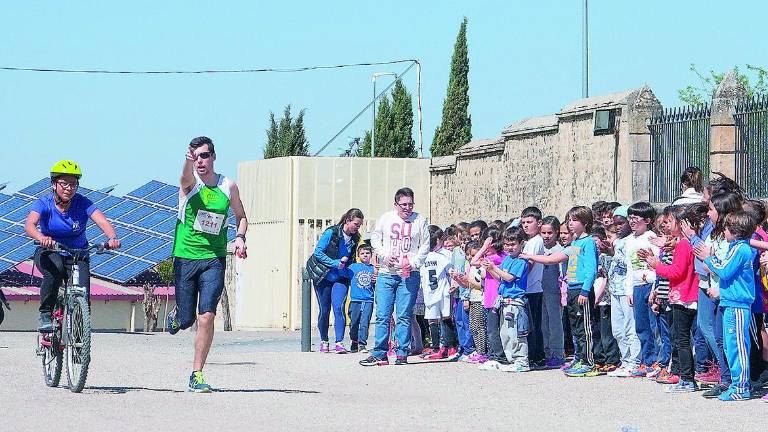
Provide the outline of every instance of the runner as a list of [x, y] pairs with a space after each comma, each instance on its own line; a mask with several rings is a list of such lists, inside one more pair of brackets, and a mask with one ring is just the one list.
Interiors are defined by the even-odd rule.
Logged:
[[[43, 275], [40, 291], [39, 324], [38, 331], [45, 333], [53, 332], [51, 314], [55, 306], [59, 289], [65, 280], [67, 263], [73, 259], [68, 253], [51, 250], [58, 242], [70, 248], [81, 249], [88, 247], [88, 240], [86, 236], [87, 220], [92, 220], [108, 238], [108, 249], [117, 249], [121, 245], [113, 227], [103, 214], [90, 199], [76, 193], [82, 173], [78, 164], [70, 160], [61, 160], [51, 167], [50, 173], [52, 193], [39, 198], [33, 203], [25, 224], [25, 231], [27, 235], [41, 244], [34, 253], [35, 265]], [[86, 299], [90, 296], [90, 282], [89, 258], [85, 257], [78, 262], [80, 272], [79, 281], [86, 289]]]
[[382, 259], [375, 287], [376, 316], [375, 337], [375, 345], [371, 356], [359, 362], [363, 366], [387, 365], [389, 327], [391, 316], [397, 305], [396, 320], [394, 332], [398, 342], [395, 365], [405, 365], [410, 350], [411, 328], [411, 318], [420, 282], [419, 270], [424, 263], [430, 248], [430, 236], [426, 219], [414, 211], [414, 192], [409, 188], [402, 188], [396, 192], [393, 211], [388, 212], [380, 217], [371, 236], [371, 244], [375, 251]]
[[195, 339], [195, 353], [192, 373], [189, 380], [188, 391], [207, 394], [212, 389], [204, 380], [202, 372], [213, 338], [216, 309], [223, 291], [227, 248], [227, 232], [226, 221], [229, 208], [233, 210], [237, 223], [237, 236], [234, 241], [235, 251], [239, 258], [246, 258], [245, 234], [247, 229], [247, 222], [237, 186], [232, 180], [214, 171], [216, 156], [213, 142], [207, 137], [196, 137], [189, 143], [180, 181], [178, 216], [173, 250], [176, 297], [176, 306], [167, 316], [168, 331], [172, 334], [192, 326], [196, 319], [198, 324]]

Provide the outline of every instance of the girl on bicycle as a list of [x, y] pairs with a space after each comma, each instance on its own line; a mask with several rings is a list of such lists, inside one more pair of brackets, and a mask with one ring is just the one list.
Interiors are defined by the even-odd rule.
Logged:
[[[50, 173], [52, 193], [39, 198], [34, 202], [26, 219], [25, 230], [28, 236], [40, 243], [34, 255], [35, 265], [44, 276], [40, 289], [39, 332], [53, 332], [51, 314], [55, 306], [58, 292], [66, 277], [67, 260], [73, 259], [68, 253], [52, 250], [57, 242], [70, 248], [77, 249], [87, 248], [86, 227], [89, 218], [101, 229], [108, 238], [108, 249], [117, 249], [121, 245], [113, 227], [103, 214], [90, 199], [76, 193], [82, 173], [78, 164], [70, 160], [61, 160], [51, 167]], [[89, 295], [90, 281], [89, 260], [87, 255], [77, 262], [80, 270], [79, 279]]]

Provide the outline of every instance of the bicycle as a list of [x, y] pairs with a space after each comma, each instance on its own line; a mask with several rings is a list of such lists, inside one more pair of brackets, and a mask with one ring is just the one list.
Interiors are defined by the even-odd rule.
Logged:
[[53, 250], [67, 252], [72, 256], [65, 261], [68, 276], [64, 284], [60, 287], [55, 308], [52, 313], [53, 331], [49, 333], [38, 333], [36, 354], [41, 357], [45, 384], [50, 387], [58, 386], [61, 376], [64, 353], [66, 352], [67, 375], [70, 391], [77, 393], [81, 392], [86, 382], [90, 362], [91, 334], [91, 320], [88, 294], [88, 287], [80, 286], [78, 260], [93, 250], [98, 254], [109, 253], [107, 243], [89, 244], [85, 249], [74, 249], [56, 242]]

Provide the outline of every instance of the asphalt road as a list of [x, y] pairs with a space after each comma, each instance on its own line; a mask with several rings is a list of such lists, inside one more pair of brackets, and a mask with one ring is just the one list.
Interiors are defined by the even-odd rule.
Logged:
[[768, 419], [768, 405], [758, 399], [742, 402], [724, 403], [702, 398], [699, 394], [665, 394], [662, 386], [649, 381], [602, 377], [588, 378], [566, 378], [558, 371], [544, 371], [519, 374], [480, 371], [468, 364], [448, 363], [363, 368], [356, 363], [363, 354], [340, 355], [299, 352], [298, 334], [286, 332], [245, 332], [217, 333], [204, 376], [217, 391], [211, 394], [193, 394], [185, 392], [191, 366], [193, 334], [94, 334], [93, 358], [86, 387], [81, 395], [68, 392], [65, 375], [58, 389], [44, 386], [39, 359], [34, 353], [35, 333], [0, 333], [0, 420], [3, 431], [38, 430], [49, 427], [81, 431], [130, 431], [204, 429], [233, 431], [308, 430], [381, 430], [628, 431], [734, 431], [765, 430]]

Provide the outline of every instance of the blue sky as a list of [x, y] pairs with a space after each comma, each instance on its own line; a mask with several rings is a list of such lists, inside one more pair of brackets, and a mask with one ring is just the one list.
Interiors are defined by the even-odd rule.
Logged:
[[[495, 136], [508, 124], [521, 118], [554, 112], [581, 95], [581, 1], [542, 0], [535, 2], [400, 1], [378, 2], [193, 2], [189, 1], [75, 2], [5, 2], [0, 13], [0, 66], [121, 69], [226, 69], [299, 66], [417, 58], [423, 63], [424, 149], [428, 149], [440, 117], [455, 36], [463, 16], [469, 17], [470, 105], [474, 138]], [[371, 100], [371, 73], [385, 71], [400, 72], [405, 66], [384, 66], [287, 74], [134, 76], [53, 74], [22, 72], [0, 72], [0, 116], [5, 144], [5, 169], [0, 182], [11, 181], [7, 191], [17, 190], [44, 176], [56, 159], [69, 158], [80, 162], [86, 172], [83, 184], [94, 187], [118, 183], [118, 193], [125, 193], [150, 179], [176, 182], [187, 142], [195, 135], [210, 135], [218, 146], [217, 170], [235, 178], [238, 161], [261, 159], [269, 110], [279, 114], [287, 103], [306, 110], [306, 128], [312, 151], [318, 149]], [[666, 106], [678, 105], [676, 90], [696, 79], [687, 67], [694, 62], [701, 70], [723, 70], [748, 63], [766, 66], [764, 21], [768, 8], [764, 2], [731, 1], [727, 7], [720, 2], [650, 0], [641, 2], [594, 0], [590, 2], [590, 95], [633, 89], [647, 83]], [[350, 136], [361, 136], [371, 123], [370, 114], [364, 115], [323, 154], [337, 155]], [[413, 70], [403, 78], [410, 91], [416, 93]]]

